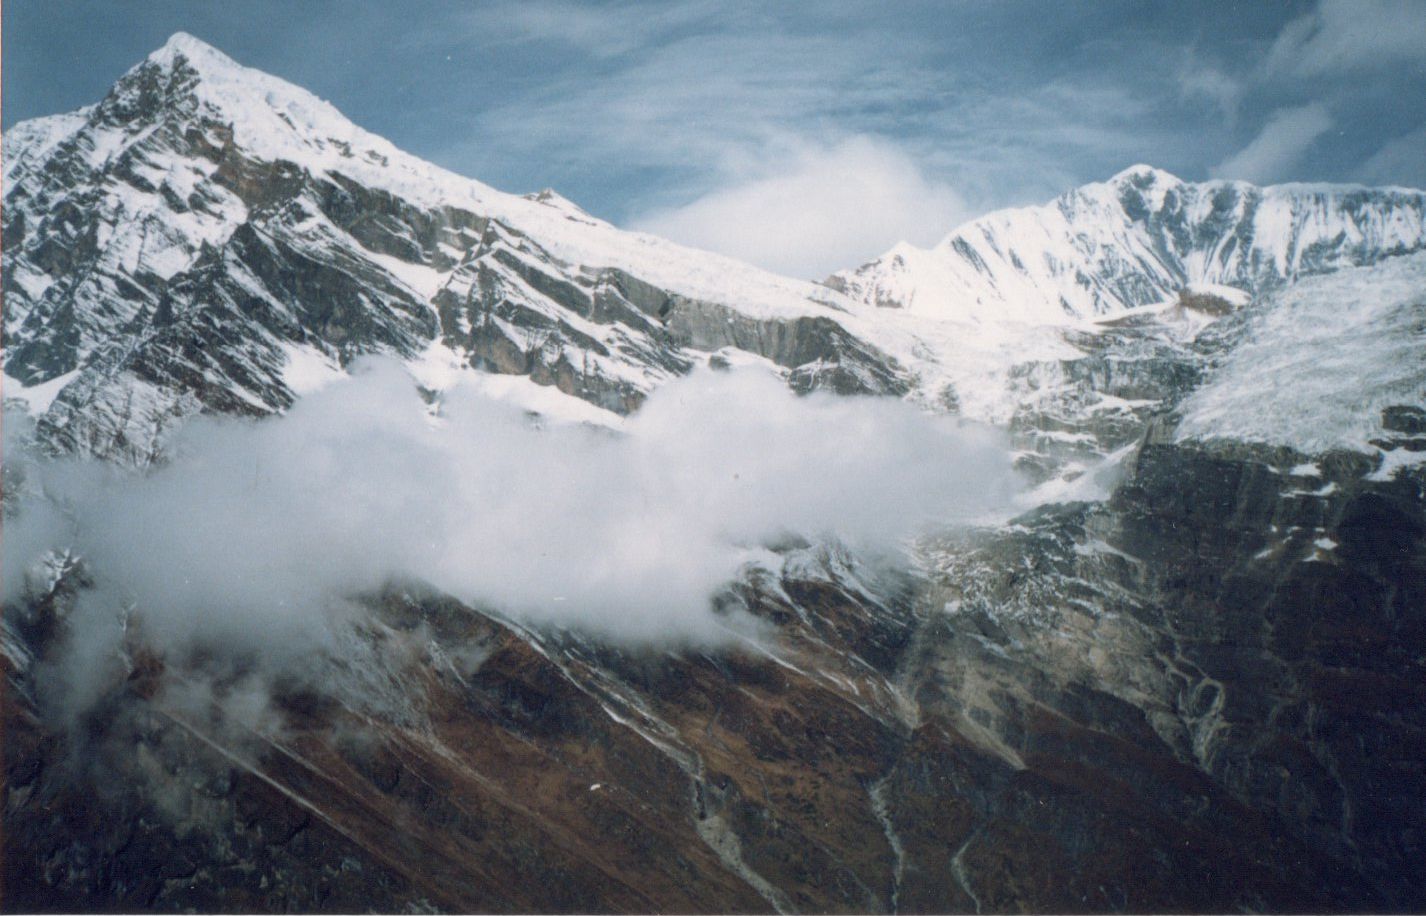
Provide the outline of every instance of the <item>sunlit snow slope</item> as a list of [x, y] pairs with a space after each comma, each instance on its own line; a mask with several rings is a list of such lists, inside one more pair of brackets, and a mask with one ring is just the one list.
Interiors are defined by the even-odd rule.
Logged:
[[[93, 108], [21, 124], [5, 135], [5, 369], [8, 391], [42, 414], [40, 432], [50, 445], [143, 462], [158, 452], [166, 430], [198, 410], [261, 415], [280, 409], [364, 352], [383, 352], [408, 360], [422, 381], [437, 387], [455, 372], [480, 370], [527, 378], [533, 385], [502, 388], [543, 412], [558, 412], [564, 395], [616, 414], [634, 408], [651, 387], [727, 346], [746, 350], [777, 365], [804, 388], [905, 391], [895, 361], [839, 324], [856, 304], [820, 285], [783, 278], [729, 259], [613, 228], [549, 191], [526, 197], [506, 194], [427, 164], [351, 124], [331, 106], [295, 86], [242, 66], [191, 36], [179, 34], [122, 78]], [[576, 400], [565, 411], [582, 419], [588, 412]]]
[[1149, 166], [1135, 166], [1106, 181], [1075, 189], [1045, 206], [998, 211], [963, 225], [930, 250], [901, 244], [870, 264], [835, 274], [828, 283], [867, 303], [949, 317], [982, 320], [1062, 321], [1067, 318], [1107, 315], [1172, 298], [1184, 286], [1197, 283], [1220, 284], [1260, 294], [1304, 275], [1364, 264], [1426, 247], [1426, 193], [1407, 189], [1298, 184], [1258, 187], [1242, 182], [1189, 183]]
[[1211, 438], [1293, 445], [1309, 453], [1336, 447], [1366, 449], [1383, 434], [1382, 411], [1393, 405], [1426, 403], [1426, 253], [1390, 259], [1371, 268], [1353, 268], [1304, 280], [1281, 291], [1249, 322], [1244, 340], [1186, 401], [1178, 431], [1180, 438]]
[[93, 107], [18, 124], [4, 136], [4, 395], [27, 406], [47, 447], [143, 463], [160, 454], [168, 432], [198, 411], [260, 416], [280, 411], [369, 352], [396, 356], [433, 392], [472, 372], [502, 377], [490, 390], [539, 412], [615, 424], [655, 387], [702, 364], [754, 359], [778, 370], [796, 389], [897, 395], [1019, 430], [1031, 452], [1069, 448], [1103, 456], [1122, 446], [1150, 413], [1174, 402], [1196, 378], [1195, 337], [1244, 303], [1306, 276], [1380, 261], [1424, 247], [1421, 191], [1292, 185], [1260, 189], [1237, 183], [1190, 184], [1144, 166], [1075, 191], [1046, 206], [998, 212], [964, 226], [930, 251], [901, 246], [879, 260], [816, 285], [778, 276], [727, 258], [617, 229], [550, 191], [524, 196], [503, 193], [405, 154], [302, 89], [240, 65], [193, 37], [179, 34], [126, 75]]

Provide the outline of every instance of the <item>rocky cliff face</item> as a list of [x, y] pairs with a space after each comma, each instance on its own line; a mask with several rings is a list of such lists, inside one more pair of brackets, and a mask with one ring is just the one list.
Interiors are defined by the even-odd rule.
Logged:
[[[161, 652], [137, 615], [126, 619], [118, 655], [92, 667], [91, 701], [77, 718], [60, 708], [89, 578], [83, 557], [55, 554], [3, 616], [5, 764], [4, 907], [11, 910], [905, 911], [1420, 910], [1426, 899], [1418, 867], [1426, 821], [1426, 411], [1422, 195], [1412, 192], [1184, 183], [1144, 168], [1071, 194], [1047, 209], [989, 216], [930, 251], [840, 275], [827, 290], [614, 229], [550, 192], [517, 198], [433, 169], [351, 125], [321, 101], [178, 35], [90, 110], [18, 126], [5, 136], [5, 394], [26, 403], [46, 448], [141, 465], [161, 457], [166, 436], [198, 411], [261, 417], [284, 409], [366, 352], [394, 355], [437, 397], [452, 372], [527, 377], [538, 409], [588, 419], [634, 411], [651, 388], [703, 361], [767, 360], [799, 390], [894, 394], [1005, 426], [1037, 488], [1019, 518], [919, 542], [910, 571], [790, 537], [715, 598], [721, 614], [750, 614], [762, 629], [715, 646], [613, 644], [582, 632], [531, 628], [411, 582], [390, 582], [297, 669], [238, 651]], [[6, 458], [6, 521], [25, 469]]]

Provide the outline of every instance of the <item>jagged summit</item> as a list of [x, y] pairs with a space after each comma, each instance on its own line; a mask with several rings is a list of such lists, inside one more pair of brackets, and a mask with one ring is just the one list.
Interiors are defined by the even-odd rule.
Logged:
[[314, 172], [340, 172], [434, 204], [447, 197], [472, 202], [485, 202], [499, 194], [481, 183], [454, 175], [407, 154], [385, 139], [358, 127], [333, 105], [299, 86], [260, 70], [244, 66], [221, 51], [187, 33], [179, 32], [121, 77], [95, 111], [94, 119], [127, 135], [110, 142], [120, 149], [160, 123], [183, 132], [193, 127], [208, 130], [215, 126], [232, 133], [222, 139], [250, 155], [267, 160], [290, 160]]
[[[139, 92], [159, 92], [154, 100], [172, 104], [175, 94], [188, 93], [216, 107], [227, 105], [293, 107], [309, 109], [327, 123], [322, 126], [351, 128], [350, 122], [328, 103], [304, 89], [265, 72], [244, 66], [213, 46], [186, 32], [176, 32], [162, 45], [120, 77], [109, 94], [111, 98]], [[252, 114], [245, 110], [234, 110], [235, 115]]]
[[1137, 163], [1126, 168], [1117, 173], [1107, 181], [1111, 184], [1120, 184], [1130, 182], [1142, 182], [1146, 181], [1167, 184], [1182, 184], [1183, 180], [1165, 170], [1143, 163]]
[[961, 226], [930, 250], [900, 244], [874, 262], [829, 277], [828, 284], [874, 306], [908, 309], [955, 320], [1053, 322], [1108, 315], [1172, 299], [1185, 285], [1207, 283], [1263, 293], [1307, 275], [1370, 263], [1426, 247], [1426, 191], [1298, 184], [1258, 187], [1239, 181], [1186, 182], [1160, 169], [1137, 164], [1105, 181], [1074, 189], [1046, 205], [993, 212]]
[[187, 32], [179, 30], [173, 33], [164, 44], [147, 56], [146, 60], [156, 63], [170, 63], [180, 55], [192, 61], [207, 61], [219, 66], [231, 68], [242, 68], [238, 63], [212, 45]]
[[774, 275], [731, 259], [616, 229], [551, 191], [527, 196], [505, 193], [424, 162], [361, 128], [306, 90], [239, 64], [194, 37], [180, 33], [130, 71], [90, 110], [20, 124], [5, 136], [5, 374], [40, 421], [42, 438], [57, 450], [89, 451], [140, 463], [154, 456], [165, 432], [198, 410], [261, 415], [282, 409], [363, 353], [386, 353], [403, 360], [432, 388], [459, 372], [493, 372], [530, 379], [526, 400], [580, 414], [629, 411], [652, 387], [726, 346], [739, 347], [792, 371], [804, 366], [807, 388], [833, 378], [851, 389], [902, 390], [894, 361], [830, 315], [845, 315], [847, 302], [823, 286]]

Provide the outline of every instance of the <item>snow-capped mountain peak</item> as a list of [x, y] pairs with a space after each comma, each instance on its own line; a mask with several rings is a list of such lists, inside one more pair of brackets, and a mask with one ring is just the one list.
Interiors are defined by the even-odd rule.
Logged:
[[479, 202], [500, 194], [481, 183], [452, 174], [403, 152], [385, 139], [358, 127], [327, 101], [302, 88], [257, 69], [246, 67], [192, 35], [180, 31], [121, 78], [98, 107], [98, 116], [138, 134], [161, 123], [200, 124], [225, 128], [232, 133], [228, 141], [251, 155], [267, 159], [291, 159], [308, 168], [344, 173], [434, 203], [436, 187], [464, 202]]
[[278, 78], [238, 64], [194, 37], [180, 33], [130, 71], [93, 108], [19, 125], [5, 136], [5, 370], [52, 445], [144, 461], [155, 453], [163, 432], [197, 410], [262, 414], [285, 408], [317, 378], [367, 352], [388, 353], [419, 367], [435, 351], [464, 369], [516, 375], [618, 413], [632, 409], [654, 385], [729, 346], [747, 350], [799, 376], [808, 388], [830, 379], [855, 390], [904, 390], [895, 361], [847, 327], [856, 304], [818, 284], [784, 278], [731, 259], [615, 228], [550, 190], [526, 196], [505, 193], [418, 159], [350, 122], [330, 104]]
[[171, 68], [181, 60], [196, 71], [209, 78], [216, 74], [240, 74], [247, 69], [218, 49], [187, 32], [179, 31], [172, 34], [163, 45], [151, 52], [142, 63], [129, 71], [137, 70], [145, 64], [151, 64], [164, 68]]
[[[5, 373], [53, 446], [145, 460], [169, 429], [198, 410], [260, 414], [278, 411], [357, 356], [378, 351], [405, 360], [418, 378], [484, 371], [518, 377], [542, 412], [564, 397], [617, 413], [632, 410], [652, 388], [731, 347], [778, 366], [799, 389], [897, 393], [980, 420], [1007, 424], [1045, 396], [1030, 366], [1057, 366], [1084, 357], [1084, 343], [1119, 320], [1154, 323], [1158, 344], [1177, 349], [1223, 313], [1199, 307], [1203, 292], [1230, 305], [1306, 276], [1420, 250], [1426, 242], [1422, 192], [1309, 185], [1258, 188], [1239, 182], [1192, 183], [1142, 164], [1041, 206], [997, 211], [960, 227], [931, 249], [900, 244], [881, 258], [820, 285], [782, 277], [734, 260], [614, 227], [550, 189], [527, 195], [504, 193], [421, 160], [357, 126], [314, 94], [241, 63], [181, 32], [127, 73], [95, 107], [17, 125], [5, 135]], [[1124, 395], [1143, 414], [1155, 399]]]
[[1167, 171], [1145, 163], [1136, 163], [1125, 168], [1110, 178], [1109, 183], [1115, 184], [1129, 181], [1162, 183], [1169, 184], [1183, 184], [1182, 180]]
[[1261, 294], [1305, 275], [1372, 263], [1386, 256], [1418, 250], [1426, 243], [1426, 193], [1406, 189], [1297, 184], [1262, 187], [1231, 181], [1187, 182], [1152, 166], [1134, 165], [1105, 181], [1077, 188], [1046, 205], [993, 212], [957, 228], [931, 250], [900, 244], [875, 261], [829, 278], [828, 284], [870, 305], [900, 308], [964, 321], [1009, 320], [1048, 322], [1112, 314], [1171, 299], [1188, 284], [1211, 283]]

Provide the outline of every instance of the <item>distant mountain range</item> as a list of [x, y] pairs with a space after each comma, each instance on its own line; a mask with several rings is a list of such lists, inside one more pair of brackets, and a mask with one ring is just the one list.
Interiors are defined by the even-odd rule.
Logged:
[[615, 228], [549, 191], [523, 197], [505, 194], [405, 155], [303, 90], [237, 63], [191, 36], [178, 35], [125, 76], [91, 109], [19, 124], [4, 136], [5, 370], [42, 418], [42, 434], [57, 447], [142, 460], [156, 453], [165, 432], [194, 411], [270, 414], [363, 352], [389, 352], [424, 368], [433, 387], [462, 367], [518, 375], [617, 414], [633, 409], [653, 387], [728, 347], [770, 360], [799, 388], [907, 394], [990, 420], [1007, 421], [1017, 407], [1004, 379], [1015, 362], [1066, 355], [1058, 328], [1174, 299], [1187, 287], [1228, 286], [1259, 296], [1303, 276], [1372, 263], [1426, 246], [1426, 193], [1405, 190], [1289, 185], [1260, 189], [1238, 183], [1189, 184], [1144, 166], [1074, 191], [1047, 206], [994, 213], [961, 227], [928, 252], [906, 246], [817, 286]]
[[870, 305], [917, 310], [946, 317], [1051, 322], [1067, 318], [1106, 316], [1174, 298], [1180, 290], [1193, 285], [1228, 286], [1260, 296], [1307, 275], [1375, 263], [1385, 258], [1421, 250], [1426, 244], [1426, 194], [1416, 190], [1335, 185], [1289, 184], [1260, 188], [1239, 181], [1185, 182], [1161, 170], [1138, 164], [1103, 182], [1077, 188], [1045, 206], [997, 211], [963, 225], [930, 250], [903, 244], [864, 266], [834, 274], [828, 284]]

